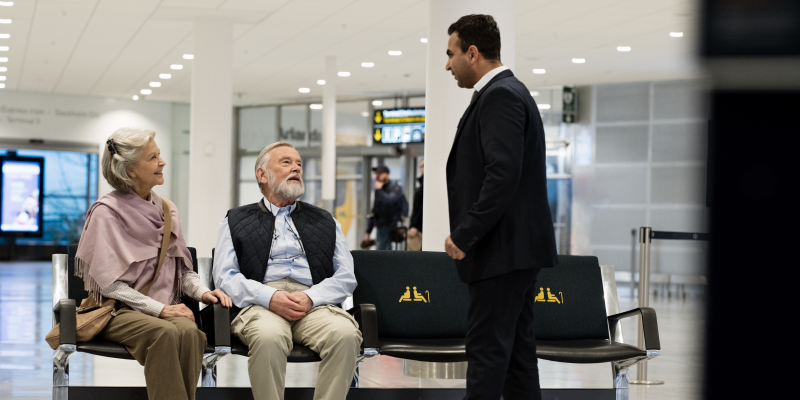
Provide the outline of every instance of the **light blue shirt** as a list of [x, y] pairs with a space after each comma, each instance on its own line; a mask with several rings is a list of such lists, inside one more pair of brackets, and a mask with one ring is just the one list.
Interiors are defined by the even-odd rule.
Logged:
[[236, 306], [242, 308], [255, 304], [268, 308], [272, 296], [277, 290], [264, 284], [265, 283], [289, 277], [311, 287], [303, 292], [312, 300], [314, 306], [329, 304], [339, 304], [352, 294], [357, 285], [354, 270], [353, 260], [339, 222], [336, 221], [336, 237], [333, 264], [334, 275], [314, 286], [305, 252], [290, 214], [297, 205], [291, 205], [281, 208], [273, 205], [264, 197], [264, 203], [275, 217], [275, 227], [264, 282], [248, 279], [240, 272], [238, 259], [233, 246], [227, 217], [221, 222], [216, 243], [213, 272], [214, 285], [227, 294]]

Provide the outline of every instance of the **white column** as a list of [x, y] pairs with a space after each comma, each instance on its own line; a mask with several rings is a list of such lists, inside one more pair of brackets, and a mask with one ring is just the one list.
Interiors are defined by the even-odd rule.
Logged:
[[472, 14], [485, 14], [492, 15], [498, 24], [501, 36], [501, 60], [503, 64], [513, 70], [514, 66], [516, 21], [516, 0], [429, 0], [429, 12], [427, 54], [425, 171], [423, 209], [423, 251], [444, 251], [444, 241], [450, 232], [445, 173], [447, 158], [451, 149], [459, 120], [469, 104], [473, 89], [460, 89], [449, 71], [445, 70], [447, 59], [445, 54], [449, 37], [447, 33], [448, 27], [462, 16]]
[[[188, 214], [187, 229], [184, 233], [188, 246], [196, 247], [198, 256], [211, 256], [211, 251], [215, 244], [219, 224], [232, 206], [232, 169], [233, 165], [232, 132], [232, 69], [233, 23], [229, 20], [207, 17], [198, 17], [194, 23], [194, 61], [187, 61], [192, 63], [191, 109]], [[181, 210], [185, 215], [188, 210]]]
[[321, 196], [323, 208], [334, 214], [334, 205], [336, 189], [336, 82], [338, 74], [336, 67], [336, 58], [328, 55], [325, 59], [325, 84], [323, 90], [323, 115], [322, 146], [321, 174], [322, 182], [322, 194]]

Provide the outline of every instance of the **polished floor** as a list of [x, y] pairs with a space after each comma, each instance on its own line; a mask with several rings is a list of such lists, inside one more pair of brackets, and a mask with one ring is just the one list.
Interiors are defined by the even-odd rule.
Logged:
[[[51, 327], [51, 265], [45, 262], [0, 262], [0, 399], [21, 398], [36, 400], [50, 398], [52, 385], [52, 351], [44, 341], [44, 337]], [[662, 355], [649, 363], [648, 378], [665, 381], [661, 386], [631, 386], [630, 399], [683, 399], [687, 400], [700, 398], [702, 374], [701, 339], [704, 328], [702, 292], [690, 293], [687, 299], [674, 299], [657, 298], [650, 301], [657, 312], [662, 349]], [[77, 386], [144, 386], [143, 368], [134, 361], [118, 360], [77, 353], [70, 358], [70, 384]], [[578, 365], [540, 361], [540, 377], [543, 388], [612, 388], [611, 366], [607, 364]], [[361, 363], [361, 386], [366, 387], [456, 387], [464, 385], [464, 381], [426, 381], [404, 376], [401, 360], [380, 356]], [[219, 386], [249, 386], [246, 357], [228, 356], [219, 362]], [[314, 387], [318, 364], [289, 364], [287, 372], [287, 387]], [[636, 343], [636, 320], [628, 319], [622, 323], [625, 343]], [[636, 306], [628, 296], [629, 290], [620, 288], [620, 309], [627, 310]], [[635, 368], [630, 372], [634, 380], [636, 375]]]

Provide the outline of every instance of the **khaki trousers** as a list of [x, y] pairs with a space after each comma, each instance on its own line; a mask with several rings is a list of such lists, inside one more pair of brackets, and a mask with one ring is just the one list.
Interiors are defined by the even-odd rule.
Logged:
[[410, 251], [421, 251], [422, 249], [422, 233], [420, 232], [415, 236], [411, 237], [410, 235], [407, 239], [407, 250]]
[[[362, 338], [356, 322], [347, 312], [336, 306], [325, 305], [312, 308], [305, 317], [297, 321], [288, 321], [267, 309], [261, 306], [254, 305], [241, 311], [232, 323], [231, 330], [249, 349], [248, 367], [250, 380], [255, 400], [284, 400], [284, 395], [287, 358], [295, 342], [305, 345], [319, 354], [322, 360], [320, 364], [314, 400], [342, 400], [346, 398], [356, 368], [356, 358], [360, 349]], [[267, 283], [268, 286], [291, 293], [308, 289], [309, 287], [289, 278]]]
[[144, 368], [148, 396], [149, 400], [194, 400], [196, 387], [200, 374], [202, 359], [206, 342], [206, 335], [199, 330], [194, 322], [184, 317], [175, 317], [163, 319], [150, 316], [131, 309], [125, 306], [117, 312], [117, 316], [112, 318], [106, 327], [97, 335], [100, 339], [124, 345], [129, 352]]

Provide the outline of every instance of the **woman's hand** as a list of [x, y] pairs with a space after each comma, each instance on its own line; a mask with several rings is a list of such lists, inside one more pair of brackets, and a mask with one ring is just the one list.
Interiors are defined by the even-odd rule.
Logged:
[[181, 317], [185, 317], [189, 319], [193, 322], [195, 322], [194, 316], [190, 309], [186, 305], [182, 304], [170, 305], [166, 305], [162, 310], [158, 318]]
[[229, 296], [219, 289], [215, 289], [214, 291], [205, 292], [202, 296], [202, 301], [206, 304], [210, 304], [220, 302], [224, 307], [228, 308], [232, 308], [232, 302]]

